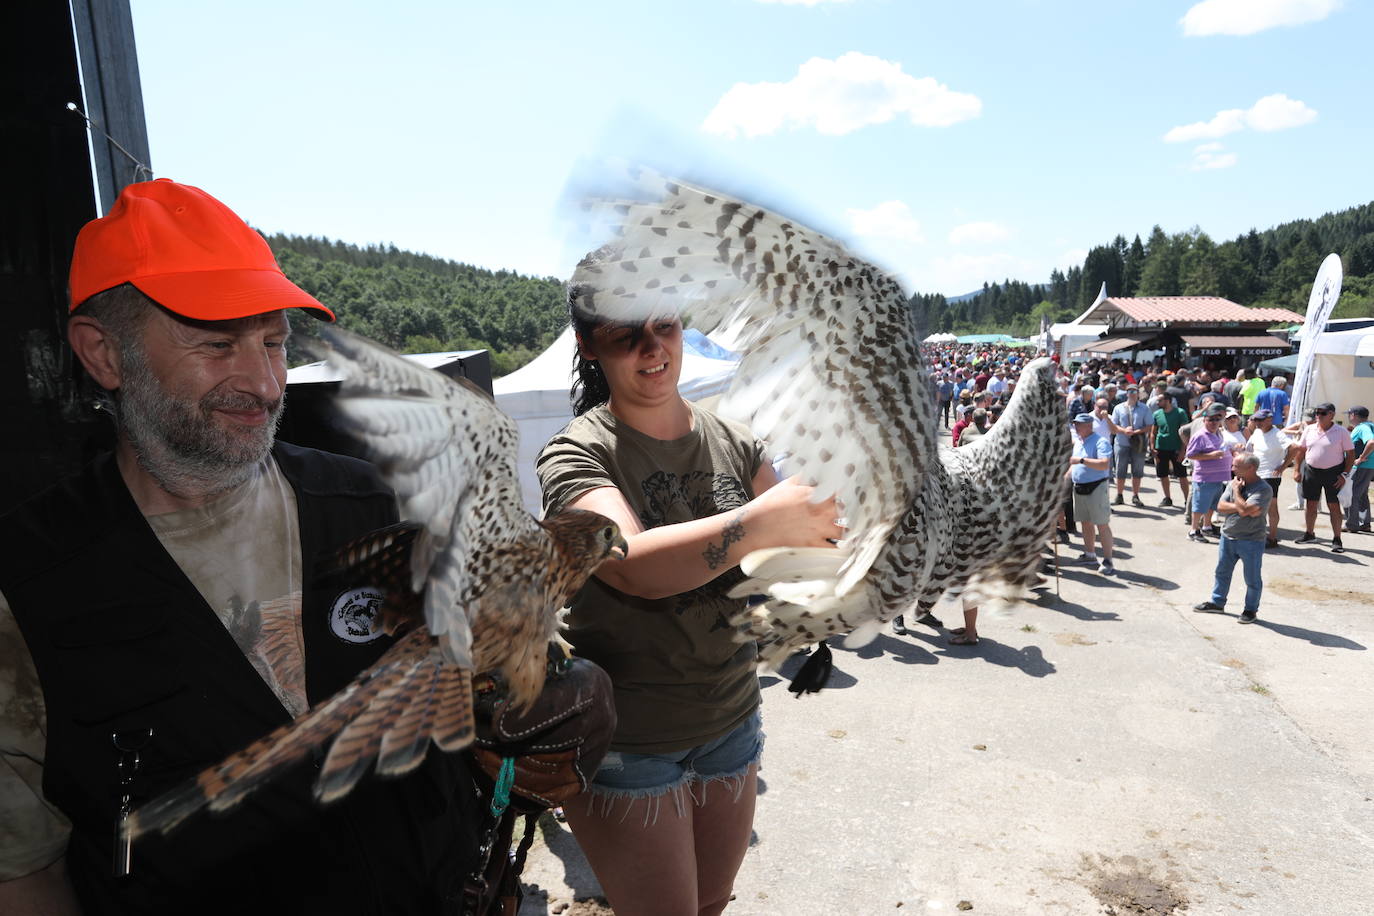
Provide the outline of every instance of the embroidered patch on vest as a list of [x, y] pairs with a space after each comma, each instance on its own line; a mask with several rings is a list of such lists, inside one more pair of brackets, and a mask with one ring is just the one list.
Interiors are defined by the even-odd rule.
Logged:
[[338, 638], [347, 643], [362, 644], [374, 641], [384, 635], [377, 617], [384, 595], [373, 587], [362, 587], [343, 592], [335, 599], [329, 614], [329, 629]]

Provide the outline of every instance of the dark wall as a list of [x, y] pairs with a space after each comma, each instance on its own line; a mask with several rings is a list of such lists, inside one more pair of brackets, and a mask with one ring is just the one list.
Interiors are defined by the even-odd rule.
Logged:
[[62, 336], [66, 318], [66, 279], [72, 245], [80, 226], [96, 216], [90, 154], [84, 121], [65, 106], [82, 100], [69, 4], [50, 0], [11, 0], [0, 5], [0, 176], [0, 335], [0, 415], [4, 418], [0, 473], [0, 512], [72, 470], [110, 436], [108, 425], [86, 408], [77, 383], [78, 373]]

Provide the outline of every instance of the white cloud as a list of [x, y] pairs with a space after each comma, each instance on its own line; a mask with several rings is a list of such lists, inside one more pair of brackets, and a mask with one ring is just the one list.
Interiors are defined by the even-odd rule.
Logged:
[[701, 125], [704, 131], [729, 137], [769, 135], [783, 128], [813, 127], [822, 134], [842, 135], [866, 126], [888, 122], [903, 113], [916, 126], [942, 127], [980, 116], [982, 103], [977, 96], [953, 91], [930, 77], [917, 78], [903, 72], [901, 64], [857, 52], [849, 52], [834, 60], [812, 58], [801, 65], [795, 77], [786, 82], [736, 83], [720, 99]]
[[879, 238], [890, 238], [917, 244], [925, 241], [919, 222], [913, 216], [908, 205], [901, 201], [894, 200], [881, 203], [869, 210], [850, 208], [847, 213], [856, 234], [860, 236]]
[[1236, 153], [1222, 152], [1223, 145], [1215, 142], [1198, 145], [1194, 150], [1194, 156], [1191, 166], [1192, 171], [1198, 171], [1228, 168], [1234, 166], [1238, 160]]
[[1271, 28], [1298, 25], [1322, 20], [1342, 6], [1341, 0], [1204, 0], [1189, 9], [1180, 21], [1186, 36], [1230, 35], [1235, 36], [1251, 35]]
[[1265, 132], [1281, 130], [1304, 125], [1316, 120], [1317, 112], [1298, 100], [1293, 100], [1282, 94], [1276, 94], [1262, 98], [1247, 112], [1246, 123], [1252, 129]]
[[984, 244], [1003, 240], [1009, 238], [1010, 230], [1006, 227], [995, 222], [985, 221], [967, 223], [956, 227], [950, 231], [948, 238], [950, 243], [957, 245], [968, 244]]
[[1300, 126], [1315, 121], [1319, 113], [1301, 101], [1288, 98], [1285, 94], [1275, 94], [1259, 99], [1250, 109], [1231, 109], [1220, 111], [1209, 121], [1174, 127], [1164, 135], [1164, 142], [1186, 142], [1202, 139], [1214, 139], [1248, 128], [1260, 131], [1274, 131]]

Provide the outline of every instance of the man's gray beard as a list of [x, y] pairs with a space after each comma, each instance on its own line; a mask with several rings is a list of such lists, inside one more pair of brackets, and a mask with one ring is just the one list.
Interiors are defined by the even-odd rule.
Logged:
[[[129, 440], [139, 464], [168, 493], [183, 498], [206, 498], [226, 492], [247, 480], [270, 452], [284, 404], [284, 397], [273, 404], [247, 394], [222, 391], [217, 387], [196, 402], [167, 391], [153, 373], [140, 347], [121, 348], [122, 383], [115, 400], [115, 415], [121, 434]], [[253, 410], [266, 407], [270, 413], [269, 421], [258, 428], [245, 427], [236, 435], [216, 424], [213, 412], [220, 408]]]

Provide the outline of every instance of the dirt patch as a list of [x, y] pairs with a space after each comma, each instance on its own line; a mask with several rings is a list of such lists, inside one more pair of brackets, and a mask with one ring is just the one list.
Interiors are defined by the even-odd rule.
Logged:
[[1300, 583], [1285, 579], [1279, 579], [1272, 582], [1265, 582], [1265, 588], [1285, 597], [1303, 600], [1328, 601], [1365, 601], [1364, 593], [1354, 589], [1326, 588], [1308, 583]]
[[1089, 640], [1081, 634], [1070, 632], [1058, 633], [1054, 638], [1056, 643], [1066, 646], [1087, 646], [1096, 645], [1095, 641]]
[[1245, 663], [1238, 659], [1232, 658], [1223, 661], [1221, 664], [1228, 667], [1236, 669], [1242, 669], [1245, 667]]
[[1188, 910], [1188, 899], [1179, 886], [1180, 876], [1155, 864], [1144, 862], [1133, 856], [1121, 856], [1115, 859], [1105, 856], [1092, 857], [1085, 855], [1080, 866], [1080, 878], [1103, 907], [1102, 912], [1111, 916], [1176, 916]]

